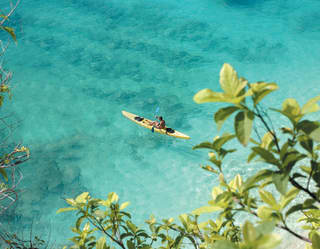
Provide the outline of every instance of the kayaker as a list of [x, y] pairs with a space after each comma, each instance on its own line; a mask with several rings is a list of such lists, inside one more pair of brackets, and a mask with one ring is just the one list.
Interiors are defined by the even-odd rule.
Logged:
[[162, 116], [156, 116], [156, 118], [160, 121], [158, 122], [159, 121], [154, 121], [149, 124], [153, 126], [156, 128], [161, 129], [165, 129], [165, 121]]

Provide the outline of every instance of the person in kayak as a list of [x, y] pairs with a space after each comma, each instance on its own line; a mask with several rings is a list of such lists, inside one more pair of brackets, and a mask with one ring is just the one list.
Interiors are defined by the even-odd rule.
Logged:
[[165, 129], [165, 121], [162, 116], [156, 116], [156, 117], [159, 121], [160, 122], [156, 121], [150, 122], [150, 125], [154, 126], [156, 128], [161, 129]]

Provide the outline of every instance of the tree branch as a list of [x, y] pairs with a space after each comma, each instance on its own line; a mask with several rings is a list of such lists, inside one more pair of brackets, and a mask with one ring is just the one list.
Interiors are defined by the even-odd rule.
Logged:
[[20, 2], [20, 0], [18, 0], [15, 5], [11, 10], [6, 16], [6, 18], [5, 18], [0, 22], [0, 26], [2, 26], [7, 19], [13, 14]]
[[289, 177], [289, 180], [292, 185], [306, 193], [315, 200], [320, 203], [320, 201], [317, 197], [315, 193], [311, 192], [309, 189], [305, 188], [298, 183], [298, 182], [293, 179], [295, 178]]
[[[276, 224], [276, 227], [280, 228], [287, 231], [288, 232], [294, 236], [304, 241], [311, 243], [311, 240], [303, 236], [296, 233], [286, 226], [286, 224], [282, 225], [278, 224]], [[251, 210], [249, 210], [249, 214], [250, 213], [255, 216], [258, 217], [259, 217], [255, 211]], [[247, 206], [239, 200], [239, 202], [237, 203], [239, 203], [241, 207], [245, 208]]]

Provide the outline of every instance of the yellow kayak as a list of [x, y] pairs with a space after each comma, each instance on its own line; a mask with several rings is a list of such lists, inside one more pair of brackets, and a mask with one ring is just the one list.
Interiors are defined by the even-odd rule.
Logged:
[[[122, 111], [122, 113], [125, 117], [141, 126], [151, 130], [152, 129], [152, 125], [149, 124], [153, 121], [137, 115], [124, 111]], [[190, 137], [189, 136], [177, 131], [167, 127], [163, 129], [159, 129], [155, 127], [154, 126], [154, 131], [162, 134], [178, 138], [185, 139], [190, 139]]]

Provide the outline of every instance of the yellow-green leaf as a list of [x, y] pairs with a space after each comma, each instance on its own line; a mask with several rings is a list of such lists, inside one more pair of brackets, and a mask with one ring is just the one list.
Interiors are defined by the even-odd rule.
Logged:
[[279, 235], [273, 234], [267, 234], [263, 236], [256, 241], [257, 247], [257, 249], [271, 249], [277, 247], [281, 242], [281, 237]]
[[269, 192], [265, 190], [261, 189], [260, 188], [259, 193], [261, 198], [264, 202], [270, 206], [270, 207], [275, 208], [278, 206], [277, 202], [272, 194], [272, 193]]
[[107, 248], [106, 245], [106, 238], [105, 237], [101, 237], [96, 243], [96, 249], [106, 249]]
[[120, 210], [124, 209], [131, 203], [129, 202], [125, 202], [120, 205]]
[[244, 241], [247, 243], [249, 243], [255, 240], [257, 236], [256, 230], [255, 229], [253, 225], [253, 224], [248, 221], [247, 220], [243, 226], [243, 233]]
[[253, 96], [254, 104], [255, 105], [257, 105], [265, 96], [274, 91], [278, 89], [278, 85], [275, 83], [257, 82], [255, 83], [250, 84], [250, 86], [254, 94]]
[[320, 102], [320, 95], [318, 96], [313, 98], [308, 101], [307, 102], [302, 108], [302, 113], [305, 114], [313, 112], [315, 112], [319, 111], [320, 108], [318, 104], [317, 103], [319, 100]]
[[83, 192], [83, 193], [77, 196], [75, 200], [77, 204], [78, 203], [86, 203], [88, 196], [89, 196], [89, 192]]
[[282, 105], [282, 111], [288, 113], [289, 113], [294, 116], [299, 116], [301, 114], [301, 110], [299, 105], [297, 101], [296, 100], [292, 98], [289, 98], [285, 100]]
[[78, 209], [74, 207], [68, 207], [66, 208], [62, 208], [58, 209], [56, 213], [58, 214], [64, 212], [76, 210]]
[[66, 201], [69, 205], [74, 206], [76, 205], [76, 203], [74, 199], [68, 198], [67, 197]]
[[311, 239], [312, 243], [312, 249], [320, 249], [320, 236], [319, 234], [315, 232], [315, 234], [314, 232]]
[[215, 200], [217, 196], [221, 194], [222, 192], [223, 194], [223, 190], [221, 188], [217, 187], [213, 187], [211, 194], [212, 195], [212, 199]]
[[225, 240], [220, 240], [214, 243], [214, 249], [239, 249], [239, 247], [233, 243], [229, 241]]
[[117, 202], [119, 198], [117, 194], [114, 192], [112, 192], [108, 194], [108, 201], [109, 199], [111, 203], [116, 202]]
[[264, 206], [260, 206], [257, 211], [257, 213], [258, 217], [262, 219], [263, 220], [269, 220], [271, 215], [272, 215], [273, 211], [270, 207]]
[[192, 214], [196, 215], [200, 215], [206, 213], [210, 213], [222, 210], [222, 208], [218, 206], [203, 206], [205, 207], [201, 207], [193, 211], [192, 210]]
[[195, 102], [199, 104], [203, 103], [212, 102], [224, 102], [225, 97], [223, 93], [213, 92], [212, 90], [208, 89], [204, 89], [200, 91], [199, 91], [193, 98]]
[[226, 63], [225, 63], [222, 68], [220, 72], [220, 83], [221, 87], [227, 95], [233, 97], [237, 97], [243, 88], [247, 85], [247, 81], [245, 80], [239, 80], [237, 73], [232, 67], [232, 66]]
[[268, 147], [271, 143], [272, 141], [273, 143], [273, 137], [271, 133], [269, 132], [268, 132], [263, 136], [262, 141], [260, 145], [260, 147], [267, 149], [268, 149]]
[[234, 179], [235, 185], [235, 186], [239, 191], [241, 187], [242, 185], [242, 181], [243, 183], [242, 178], [239, 174], [237, 174]]
[[110, 207], [110, 205], [111, 203], [109, 199], [105, 200], [102, 200], [98, 203], [106, 207]]
[[281, 205], [281, 210], [282, 210], [296, 197], [300, 190], [294, 187], [290, 190], [289, 190], [285, 196], [281, 196], [280, 207]]

